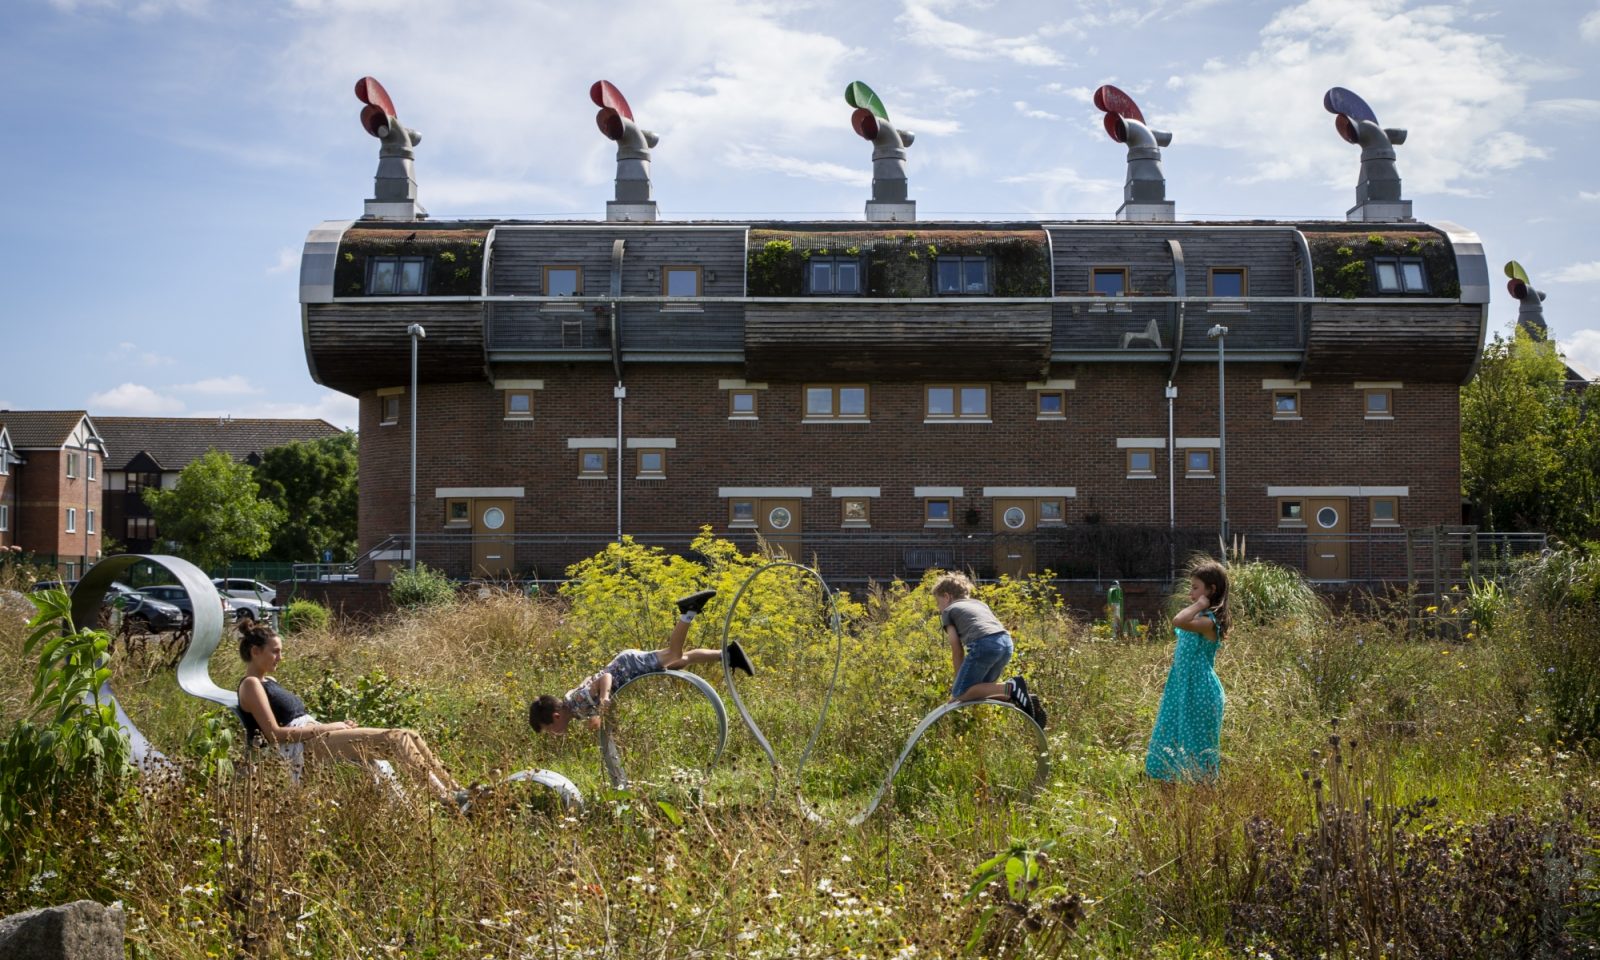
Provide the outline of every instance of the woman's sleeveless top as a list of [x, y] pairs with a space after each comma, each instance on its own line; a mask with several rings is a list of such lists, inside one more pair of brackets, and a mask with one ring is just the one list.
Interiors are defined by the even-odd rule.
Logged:
[[[292, 721], [309, 713], [302, 700], [269, 677], [262, 682], [272, 714], [280, 727], [287, 726]], [[254, 716], [241, 708], [239, 712], [249, 740], [253, 740], [260, 735], [260, 728]]]

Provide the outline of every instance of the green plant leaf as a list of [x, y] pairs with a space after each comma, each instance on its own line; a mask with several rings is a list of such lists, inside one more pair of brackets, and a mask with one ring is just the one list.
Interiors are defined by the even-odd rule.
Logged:
[[881, 100], [871, 88], [863, 82], [855, 81], [847, 86], [845, 97], [847, 103], [853, 107], [867, 109], [881, 119], [888, 120], [889, 116], [884, 105]]

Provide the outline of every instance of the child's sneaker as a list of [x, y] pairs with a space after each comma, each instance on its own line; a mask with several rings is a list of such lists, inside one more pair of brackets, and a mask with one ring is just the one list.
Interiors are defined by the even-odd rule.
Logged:
[[753, 676], [753, 667], [747, 655], [737, 641], [730, 641], [725, 652], [726, 661], [732, 669], [744, 671], [748, 676]]
[[1047, 714], [1040, 699], [1036, 696], [1030, 694], [1029, 698], [1030, 704], [1030, 716], [1042, 730], [1046, 727], [1047, 721]]
[[717, 590], [704, 590], [679, 599], [675, 603], [680, 614], [693, 612], [697, 613], [701, 612], [709, 601], [716, 596]]
[[1011, 693], [1011, 702], [1020, 709], [1032, 716], [1031, 699], [1025, 679], [1020, 675], [1015, 675], [1008, 683]]

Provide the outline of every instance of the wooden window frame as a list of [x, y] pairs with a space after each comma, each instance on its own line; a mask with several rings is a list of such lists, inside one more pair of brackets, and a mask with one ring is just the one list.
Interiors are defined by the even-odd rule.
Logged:
[[[936, 255], [933, 264], [933, 291], [935, 296], [968, 297], [993, 296], [995, 285], [992, 258], [984, 256], [948, 255]], [[939, 289], [938, 269], [940, 264], [947, 261], [955, 261], [961, 264], [962, 287], [965, 287], [965, 263], [970, 262], [982, 262], [984, 266], [984, 290], [977, 292], [971, 292], [964, 289], [953, 292], [944, 292]]]
[[[363, 289], [365, 296], [425, 296], [428, 286], [431, 256], [369, 256], [366, 263]], [[421, 275], [418, 289], [415, 293], [402, 292], [401, 287], [402, 267], [409, 262], [421, 263]], [[382, 263], [394, 263], [394, 289], [382, 291], [373, 289], [373, 281], [377, 266]]]
[[[1295, 390], [1278, 389], [1271, 391], [1271, 407], [1273, 418], [1277, 420], [1297, 420], [1302, 418], [1303, 406], [1301, 400], [1301, 390]], [[1295, 403], [1295, 409], [1291, 412], [1281, 412], [1278, 407], [1278, 399], [1284, 396], [1293, 396]]]
[[[609, 449], [602, 447], [587, 447], [578, 449], [579, 459], [579, 469], [578, 478], [583, 479], [606, 479], [609, 475]], [[592, 454], [598, 454], [601, 458], [601, 465], [598, 471], [587, 469], [586, 464], [587, 457]]]
[[[643, 479], [665, 479], [667, 475], [667, 452], [665, 448], [639, 448], [636, 452], [636, 477]], [[644, 462], [644, 458], [652, 453], [660, 456], [660, 469], [652, 471], [646, 470]]]
[[[1249, 267], [1242, 265], [1221, 265], [1208, 268], [1208, 297], [1220, 296], [1215, 293], [1215, 279], [1218, 273], [1233, 273], [1237, 272], [1240, 276], [1240, 285], [1241, 291], [1237, 298], [1242, 299], [1249, 297]], [[1234, 298], [1229, 294], [1229, 301]], [[1209, 306], [1216, 307], [1217, 303]]]
[[[1127, 478], [1152, 478], [1156, 476], [1156, 448], [1146, 447], [1133, 447], [1126, 450], [1125, 462]], [[1148, 470], [1139, 470], [1135, 468], [1134, 457], [1138, 454], [1147, 454], [1150, 459], [1150, 466]]]
[[[1297, 497], [1292, 498], [1279, 498], [1277, 501], [1278, 527], [1305, 528], [1307, 525], [1304, 512], [1304, 499]], [[1286, 509], [1290, 504], [1299, 506], [1300, 514], [1300, 519], [1294, 519], [1286, 515]]]
[[[759, 419], [759, 410], [760, 406], [758, 396], [760, 391], [744, 388], [728, 389], [729, 405], [729, 419]], [[751, 409], [747, 412], [738, 410], [735, 405], [735, 396], [749, 396], [751, 403]]]
[[[1045, 420], [1066, 420], [1066, 397], [1067, 391], [1062, 389], [1036, 390], [1036, 419]], [[1060, 398], [1060, 412], [1049, 412], [1043, 409], [1044, 398], [1048, 395]]]
[[[544, 296], [562, 296], [577, 300], [582, 299], [584, 295], [584, 275], [583, 266], [576, 264], [550, 264], [541, 267], [541, 291]], [[575, 271], [576, 275], [573, 295], [554, 295], [550, 293], [550, 275], [552, 271], [564, 271], [567, 270]]]
[[[954, 498], [948, 497], [925, 497], [924, 502], [924, 527], [954, 527]], [[937, 519], [932, 516], [932, 505], [936, 503], [943, 503], [946, 508], [947, 516], [943, 519]]]
[[[841, 527], [850, 528], [865, 528], [870, 527], [871, 517], [871, 498], [858, 496], [840, 498], [841, 522]], [[852, 518], [848, 516], [848, 504], [860, 503], [862, 516], [858, 518]]]
[[[839, 255], [810, 256], [806, 260], [804, 289], [807, 296], [857, 297], [864, 295], [866, 266], [863, 258], [859, 256]], [[833, 275], [835, 279], [832, 290], [816, 290], [813, 284], [813, 265], [824, 262], [836, 267], [841, 264], [853, 264], [856, 268], [856, 290], [842, 292], [837, 289], [836, 271]]]
[[[503, 418], [507, 420], [534, 420], [534, 390], [522, 388], [505, 390], [503, 400]], [[526, 397], [528, 402], [528, 409], [524, 411], [513, 411], [512, 406], [512, 400], [514, 396]]]
[[[379, 421], [379, 426], [391, 426], [398, 425], [401, 413], [401, 406], [400, 399], [404, 393], [381, 394], [378, 398], [380, 404]], [[394, 407], [394, 412], [391, 418], [388, 408], [392, 400]]]
[[[1104, 296], [1109, 298], [1124, 297], [1131, 295], [1131, 284], [1129, 267], [1124, 266], [1092, 266], [1090, 272], [1089, 295], [1094, 296]], [[1103, 294], [1096, 289], [1095, 281], [1098, 275], [1103, 274], [1120, 274], [1122, 278], [1122, 292], [1118, 294]]]
[[[1065, 523], [1067, 514], [1065, 507], [1066, 497], [1047, 497], [1038, 499], [1036, 503], [1036, 525], [1052, 525]], [[1059, 516], [1054, 518], [1045, 518], [1044, 513], [1046, 504], [1055, 504], [1059, 512]]]
[[[728, 520], [730, 529], [757, 529], [759, 525], [758, 515], [759, 501], [755, 498], [741, 498], [730, 498], [728, 510]], [[740, 504], [750, 504], [750, 518], [741, 518], [737, 516], [737, 509]]]
[[[1369, 497], [1369, 527], [1397, 528], [1401, 525], [1399, 515], [1399, 504], [1400, 498], [1395, 496]], [[1377, 504], [1381, 502], [1388, 502], [1391, 507], [1391, 519], [1380, 519], [1377, 514]]]
[[[966, 421], [973, 422], [991, 422], [992, 406], [992, 385], [987, 383], [935, 383], [924, 385], [924, 420], [938, 422]], [[967, 389], [982, 389], [984, 393], [984, 408], [982, 414], [969, 414], [962, 412], [961, 393]], [[947, 389], [952, 391], [952, 412], [948, 414], [934, 414], [931, 410], [931, 391], [936, 389]]]
[[692, 271], [695, 275], [695, 293], [688, 296], [676, 296], [673, 300], [687, 300], [704, 296], [704, 269], [701, 265], [676, 263], [678, 264], [664, 264], [660, 269], [661, 296], [672, 296], [668, 293], [669, 283], [669, 273], [683, 271]]
[[[1422, 257], [1408, 256], [1384, 256], [1374, 258], [1372, 262], [1372, 275], [1373, 289], [1380, 294], [1420, 295], [1427, 296], [1430, 292], [1430, 284], [1425, 262]], [[1386, 289], [1380, 281], [1379, 264], [1392, 265], [1395, 271], [1395, 287]], [[1413, 287], [1406, 281], [1405, 268], [1409, 265], [1419, 267], [1421, 287]]]
[[[1210, 448], [1187, 448], [1183, 450], [1185, 474], [1186, 478], [1214, 478], [1216, 474], [1216, 452]], [[1191, 455], [1204, 453], [1206, 457], [1206, 467], [1202, 470], [1196, 470], [1190, 461]]]
[[[810, 422], [869, 422], [871, 415], [871, 393], [869, 384], [861, 383], [807, 383], [802, 385], [802, 405], [803, 421]], [[842, 391], [847, 389], [861, 389], [863, 393], [863, 413], [859, 415], [845, 415], [839, 412], [841, 407], [840, 399]], [[832, 391], [830, 403], [832, 412], [827, 414], [813, 413], [809, 407], [809, 391], [815, 389], [828, 389]]]
[[[1363, 392], [1363, 411], [1364, 419], [1375, 420], [1394, 420], [1394, 392], [1392, 388], [1365, 388]], [[1374, 412], [1370, 405], [1370, 398], [1376, 394], [1385, 396], [1385, 410], [1381, 412]]]
[[78, 478], [79, 466], [79, 454], [76, 452], [67, 452], [65, 463], [65, 476], [69, 479], [74, 479]]
[[[470, 527], [472, 522], [471, 500], [466, 498], [448, 498], [445, 502], [444, 521], [443, 526], [450, 528], [457, 528]], [[464, 517], [456, 520], [452, 515], [452, 511], [458, 505], [464, 507]]]

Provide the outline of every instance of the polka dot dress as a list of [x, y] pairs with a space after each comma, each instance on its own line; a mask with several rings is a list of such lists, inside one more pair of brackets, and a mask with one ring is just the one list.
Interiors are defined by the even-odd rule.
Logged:
[[[1207, 640], [1202, 634], [1179, 628], [1176, 632], [1177, 646], [1164, 689], [1146, 757], [1146, 771], [1151, 778], [1171, 782], [1189, 782], [1216, 779], [1220, 760], [1220, 735], [1225, 703], [1224, 691], [1214, 668], [1215, 655], [1220, 643]], [[1221, 633], [1211, 612], [1206, 610], [1220, 639]]]

